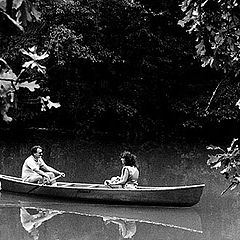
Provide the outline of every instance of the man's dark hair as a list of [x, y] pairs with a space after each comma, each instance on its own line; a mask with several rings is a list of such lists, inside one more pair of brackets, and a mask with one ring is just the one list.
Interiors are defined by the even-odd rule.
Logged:
[[41, 149], [42, 151], [42, 147], [37, 145], [35, 147], [34, 145], [31, 149], [31, 154], [33, 154], [37, 153], [37, 149]]

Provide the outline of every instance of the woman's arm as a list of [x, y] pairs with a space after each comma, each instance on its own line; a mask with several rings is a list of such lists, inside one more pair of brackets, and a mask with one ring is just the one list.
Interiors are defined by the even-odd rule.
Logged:
[[123, 167], [121, 172], [120, 181], [119, 179], [116, 183], [112, 183], [109, 185], [122, 185], [126, 183], [128, 179], [129, 175], [128, 169], [124, 167]]

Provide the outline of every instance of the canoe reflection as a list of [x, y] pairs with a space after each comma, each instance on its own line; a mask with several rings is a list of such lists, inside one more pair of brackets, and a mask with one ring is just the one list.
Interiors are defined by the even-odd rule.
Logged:
[[2, 195], [0, 199], [0, 239], [9, 240], [57, 240], [75, 240], [79, 239], [90, 240], [122, 240], [126, 239], [143, 240], [156, 240], [160, 239], [179, 240], [201, 240], [205, 238], [202, 229], [201, 218], [193, 208], [179, 209], [149, 207], [125, 206], [114, 205], [90, 204], [82, 204], [71, 202], [50, 201], [37, 198], [22, 198], [16, 195]]
[[[151, 224], [167, 228], [162, 231], [161, 240], [163, 236], [172, 236], [173, 238], [168, 239], [173, 239], [180, 236], [189, 239], [199, 239], [202, 234], [201, 227], [201, 221], [198, 215], [193, 211], [185, 208], [185, 211], [174, 209], [153, 209], [125, 208], [117, 206], [113, 207], [105, 206], [105, 208], [101, 206], [83, 205], [85, 204], [65, 206], [58, 205], [48, 206], [52, 209], [34, 207], [30, 205], [27, 207], [20, 207], [20, 218], [23, 228], [28, 232], [31, 239], [38, 240], [39, 238], [39, 230], [41, 225], [54, 217], [58, 215], [66, 216], [73, 215], [87, 218], [85, 221], [91, 222], [91, 218], [101, 219], [103, 232], [111, 232], [118, 227], [118, 239], [132, 239], [137, 233], [137, 226], [141, 229], [140, 224]], [[21, 202], [20, 205], [26, 205], [26, 202]], [[91, 224], [95, 224], [93, 220]], [[148, 239], [147, 235], [145, 239]]]

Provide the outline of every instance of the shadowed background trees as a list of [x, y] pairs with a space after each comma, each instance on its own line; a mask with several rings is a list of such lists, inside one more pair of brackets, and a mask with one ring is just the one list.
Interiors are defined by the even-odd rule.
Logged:
[[[234, 81], [230, 83], [224, 83], [217, 93], [206, 116], [206, 109], [213, 92], [219, 82], [225, 76], [223, 72], [218, 72], [208, 67], [201, 69], [200, 60], [194, 58], [195, 52], [195, 38], [178, 25], [178, 21], [183, 18], [184, 14], [179, 6], [182, 1], [163, 1], [159, 2], [145, 1], [138, 3], [129, 0], [59, 1], [38, 1], [38, 8], [41, 13], [41, 22], [29, 22], [22, 33], [14, 34], [8, 34], [2, 31], [0, 38], [0, 47], [1, 57], [5, 59], [15, 72], [19, 72], [24, 61], [24, 56], [20, 56], [19, 50], [37, 46], [40, 51], [49, 53], [49, 58], [44, 61], [48, 73], [44, 78], [31, 74], [27, 76], [38, 80], [42, 89], [30, 95], [24, 91], [17, 93], [18, 107], [10, 109], [11, 116], [15, 119], [11, 126], [59, 128], [72, 131], [83, 136], [89, 136], [104, 135], [110, 137], [132, 140], [160, 138], [166, 136], [207, 133], [210, 127], [227, 125], [226, 122], [232, 121], [234, 129], [238, 122], [238, 110], [233, 103], [237, 101], [238, 90]], [[47, 112], [41, 112], [39, 106], [34, 100], [40, 92], [46, 95], [50, 94], [52, 99], [61, 102], [61, 108], [51, 110]]]

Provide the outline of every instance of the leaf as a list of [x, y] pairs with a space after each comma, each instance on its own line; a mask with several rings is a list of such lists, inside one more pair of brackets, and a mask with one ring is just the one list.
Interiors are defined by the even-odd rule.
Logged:
[[7, 79], [15, 81], [17, 78], [17, 76], [12, 72], [14, 71], [10, 70], [9, 71], [2, 73], [0, 73], [0, 78], [3, 79]]
[[17, 76], [15, 74], [4, 59], [0, 58], [0, 79], [2, 80], [7, 79], [15, 81], [17, 78]]
[[27, 88], [32, 92], [34, 92], [36, 88], [37, 89], [40, 88], [40, 85], [36, 83], [36, 81], [29, 82], [25, 81], [25, 82], [20, 83], [19, 82], [18, 87]]
[[185, 25], [185, 21], [181, 20], [178, 21], [178, 25], [180, 25], [182, 27], [186, 26]]
[[201, 7], [204, 7], [205, 5], [208, 1], [209, 0], [205, 0], [205, 2], [201, 3]]
[[51, 101], [50, 100], [50, 96], [45, 96], [47, 97], [41, 97], [41, 101], [42, 105], [41, 111], [46, 111], [46, 107], [49, 109], [53, 108], [51, 107], [58, 108], [61, 106], [60, 103], [55, 103]]
[[205, 55], [206, 51], [204, 43], [203, 39], [202, 41], [201, 39], [200, 43], [195, 46], [195, 47], [197, 50], [197, 54], [201, 56]]
[[240, 98], [235, 105], [236, 106], [240, 109]]
[[230, 189], [231, 191], [235, 189], [236, 188], [238, 184], [236, 182]]
[[0, 0], [0, 9], [3, 9], [1, 10], [6, 11], [6, 0]]
[[36, 9], [34, 5], [35, 4], [28, 0], [22, 0], [22, 2], [18, 9], [17, 16], [18, 16], [18, 20], [22, 23], [22, 25], [26, 26], [28, 22], [32, 22], [34, 20], [39, 21], [40, 19], [41, 14]]
[[221, 167], [221, 162], [218, 162], [218, 163], [212, 166], [211, 168], [216, 168], [216, 169]]
[[11, 81], [2, 81], [1, 79], [0, 84], [0, 97], [6, 98], [5, 97], [7, 96], [8, 92], [12, 90], [13, 89]]
[[37, 65], [37, 71], [41, 72], [42, 74], [46, 74], [46, 67], [42, 65], [38, 64]]
[[36, 60], [41, 60], [46, 58], [49, 57], [49, 54], [46, 52], [41, 55], [37, 55]]
[[240, 181], [240, 177], [236, 177], [233, 179], [236, 179], [239, 183]]
[[32, 60], [27, 62], [26, 62], [21, 66], [24, 68], [29, 68], [31, 65], [32, 64], [35, 62]]
[[21, 53], [25, 55], [26, 55], [32, 59], [31, 61], [28, 61], [23, 64], [22, 67], [27, 68], [34, 68], [36, 67], [38, 72], [42, 72], [40, 73], [44, 74], [46, 73], [46, 67], [42, 65], [39, 64], [38, 61], [42, 60], [48, 57], [50, 55], [46, 52], [43, 52], [45, 53], [38, 55], [36, 52], [38, 47], [34, 46], [30, 48], [29, 47], [29, 52], [23, 49], [20, 49]]
[[208, 150], [220, 150], [224, 152], [225, 152], [223, 149], [217, 146], [211, 145], [210, 145], [205, 148]]
[[209, 159], [207, 161], [207, 165], [211, 165], [219, 161], [220, 160], [220, 156], [218, 155], [208, 155]]
[[3, 116], [3, 120], [8, 123], [12, 122], [13, 119], [10, 117], [6, 115], [8, 114], [2, 114]]
[[38, 46], [32, 46], [34, 47], [30, 47], [29, 50], [30, 52], [35, 53], [36, 53], [37, 47]]
[[231, 166], [229, 166], [227, 167], [220, 172], [222, 174], [229, 173], [231, 170]]
[[13, 8], [16, 9], [17, 9], [22, 5], [23, 1], [24, 0], [13, 0]]
[[47, 105], [49, 109], [53, 108], [51, 107], [58, 108], [61, 106], [60, 103], [56, 103], [52, 102], [49, 100]]
[[29, 52], [25, 51], [27, 50], [21, 49], [19, 50], [23, 53], [22, 54], [29, 56], [32, 60], [36, 61], [45, 59], [45, 58], [49, 57], [49, 54], [47, 52], [43, 52], [45, 53], [38, 55], [36, 52], [36, 48], [37, 50], [36, 46], [32, 46], [34, 47], [29, 48]]
[[238, 138], [234, 138], [229, 148], [227, 148], [228, 152], [232, 151], [232, 149], [236, 141], [238, 141]]
[[34, 16], [37, 21], [40, 21], [41, 13], [38, 11], [36, 9], [33, 5], [31, 10], [32, 10], [33, 17]]

